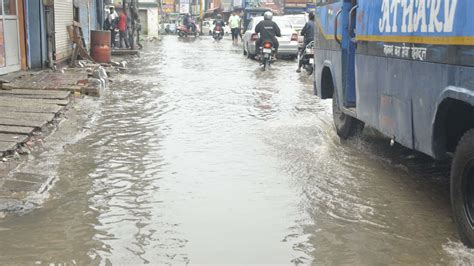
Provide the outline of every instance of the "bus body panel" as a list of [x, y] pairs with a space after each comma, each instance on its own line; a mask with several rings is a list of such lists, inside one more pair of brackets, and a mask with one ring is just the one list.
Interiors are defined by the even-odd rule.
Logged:
[[[334, 89], [338, 91], [339, 95], [342, 95], [342, 69], [340, 65], [342, 58], [341, 48], [334, 38], [334, 18], [338, 10], [342, 8], [342, 2], [337, 2], [317, 7], [315, 11], [316, 23], [315, 45], [318, 52], [315, 56], [314, 87], [315, 94], [321, 96], [321, 87], [323, 68], [329, 68], [331, 71]], [[340, 22], [338, 32], [341, 32], [342, 27]], [[339, 100], [342, 105], [342, 99]]]
[[[434, 125], [439, 106], [445, 98], [457, 99], [474, 106], [474, 15], [474, 0], [359, 0], [356, 14], [355, 41], [357, 45], [355, 61], [356, 117], [407, 147], [435, 157], [439, 157], [434, 148]], [[344, 94], [341, 90], [343, 67], [341, 59], [341, 48], [334, 40], [334, 15], [341, 6], [342, 0], [338, 3], [320, 4], [316, 9], [316, 37], [315, 70], [315, 92], [320, 96], [322, 92], [322, 70], [325, 65], [330, 65], [332, 74], [339, 97]], [[344, 25], [340, 25], [338, 33], [349, 28]], [[339, 99], [340, 106], [345, 102]]]
[[425, 62], [409, 61], [398, 59], [358, 55], [356, 59], [356, 83], [358, 99], [357, 108], [357, 118], [377, 129], [389, 137], [394, 137], [396, 141], [409, 148], [420, 151], [431, 156], [436, 157], [432, 144], [435, 119], [438, 108], [443, 101], [448, 98], [462, 101], [474, 106], [474, 67], [447, 65]]

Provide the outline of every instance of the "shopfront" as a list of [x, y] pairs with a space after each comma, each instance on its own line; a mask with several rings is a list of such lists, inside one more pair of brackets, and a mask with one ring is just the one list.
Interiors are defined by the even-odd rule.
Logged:
[[17, 0], [0, 0], [0, 74], [3, 74], [15, 71], [20, 70], [20, 46], [18, 13]]

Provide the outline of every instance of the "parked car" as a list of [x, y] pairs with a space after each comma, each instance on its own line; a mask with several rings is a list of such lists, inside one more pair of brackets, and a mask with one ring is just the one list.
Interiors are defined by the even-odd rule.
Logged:
[[299, 41], [299, 47], [302, 48], [304, 44], [304, 36], [302, 36], [300, 35], [301, 31], [306, 23], [309, 19], [307, 15], [305, 14], [295, 14], [293, 15], [285, 15], [284, 17], [288, 19], [292, 25], [293, 27], [297, 32], [299, 36], [298, 43]]
[[[213, 35], [214, 26], [213, 23], [214, 20], [204, 20], [203, 22], [202, 31], [202, 35], [207, 34], [211, 36]], [[231, 32], [231, 30], [229, 26], [226, 26], [224, 29], [224, 31], [225, 35], [229, 35]]]
[[212, 21], [208, 20], [204, 20], [202, 23], [202, 33], [203, 35], [207, 34], [212, 35], [212, 31], [211, 29], [212, 25]]
[[293, 27], [298, 33], [301, 31], [308, 20], [308, 19], [307, 15], [303, 14], [296, 14], [292, 15], [288, 15], [282, 16], [285, 18], [289, 20]]
[[164, 31], [165, 29], [166, 34], [176, 34], [177, 27], [176, 24], [172, 23], [164, 23], [163, 26]]
[[[282, 37], [277, 37], [279, 44], [279, 48], [277, 54], [279, 56], [289, 57], [296, 58], [298, 54], [298, 34], [293, 28], [289, 20], [281, 16], [276, 16], [272, 19], [277, 23], [281, 31]], [[255, 28], [258, 23], [263, 20], [263, 15], [258, 17], [253, 17], [250, 21], [247, 30], [243, 36], [243, 54], [250, 58], [255, 57], [258, 52], [255, 43], [259, 37], [255, 32]]]

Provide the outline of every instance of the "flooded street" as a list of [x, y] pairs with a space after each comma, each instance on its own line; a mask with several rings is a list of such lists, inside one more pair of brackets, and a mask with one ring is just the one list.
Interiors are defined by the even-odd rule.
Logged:
[[244, 58], [241, 46], [233, 46], [227, 38], [218, 43], [207, 37], [184, 41], [168, 35], [160, 42], [146, 44], [141, 58], [132, 60], [129, 72], [117, 78], [106, 93], [90, 107], [96, 109], [86, 128], [74, 143], [64, 145], [39, 165], [38, 160], [27, 160], [22, 166], [45, 171], [59, 178], [44, 206], [23, 215], [10, 216], [0, 221], [0, 264], [118, 264], [122, 265], [159, 264], [429, 264], [473, 263], [474, 254], [460, 245], [453, 221], [449, 199], [449, 169], [445, 163], [436, 163], [419, 154], [398, 147], [390, 148], [389, 141], [368, 130], [358, 139], [342, 144], [332, 126], [331, 101], [323, 101], [312, 95], [312, 77], [295, 73], [296, 61], [279, 60], [269, 72], [261, 72], [257, 62]]

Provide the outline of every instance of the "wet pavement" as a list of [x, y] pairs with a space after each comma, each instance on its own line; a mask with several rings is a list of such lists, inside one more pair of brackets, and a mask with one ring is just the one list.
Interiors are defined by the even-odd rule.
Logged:
[[87, 123], [73, 139], [67, 142], [57, 134], [48, 139], [45, 150], [38, 151], [20, 166], [37, 174], [57, 176], [58, 180], [42, 207], [21, 215], [10, 216], [0, 221], [0, 264], [165, 264], [434, 264], [473, 263], [474, 254], [459, 243], [453, 222], [449, 202], [448, 166], [399, 147], [390, 148], [387, 140], [368, 129], [360, 139], [344, 143], [339, 142], [332, 126], [331, 102], [319, 100], [312, 95], [311, 77], [295, 73], [296, 61], [278, 61], [270, 72], [262, 72], [256, 62], [244, 58], [240, 47], [232, 45], [228, 39], [215, 43], [208, 37], [185, 41], [169, 35], [158, 43], [148, 43], [140, 59], [133, 60], [130, 72], [117, 79], [105, 95], [83, 107], [94, 110]]

